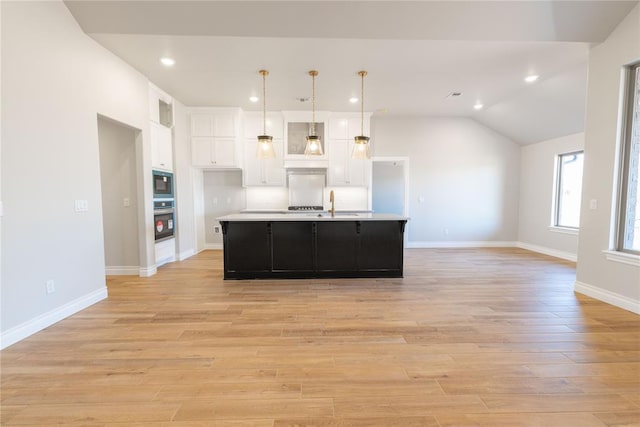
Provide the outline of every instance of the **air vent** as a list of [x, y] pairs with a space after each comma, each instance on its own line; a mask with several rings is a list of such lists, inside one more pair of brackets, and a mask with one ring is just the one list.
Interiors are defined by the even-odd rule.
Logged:
[[296, 100], [301, 103], [303, 103], [308, 102], [310, 98], [308, 97], [297, 97]]
[[464, 94], [461, 92], [451, 92], [445, 97], [448, 98], [456, 98], [461, 96]]

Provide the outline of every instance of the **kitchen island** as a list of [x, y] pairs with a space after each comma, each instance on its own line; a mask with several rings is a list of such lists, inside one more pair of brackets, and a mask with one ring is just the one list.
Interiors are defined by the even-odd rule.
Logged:
[[334, 216], [325, 213], [291, 213], [257, 214], [243, 213], [223, 216], [217, 219], [222, 225], [224, 252], [224, 279], [326, 278], [340, 278], [403, 277], [404, 230], [408, 218], [391, 214], [372, 214], [338, 213]]

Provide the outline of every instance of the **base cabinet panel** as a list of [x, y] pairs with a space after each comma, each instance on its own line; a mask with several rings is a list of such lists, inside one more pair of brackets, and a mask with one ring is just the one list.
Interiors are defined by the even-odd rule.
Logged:
[[221, 221], [224, 237], [224, 279], [250, 279], [360, 277], [403, 277], [403, 237], [406, 220], [355, 221], [323, 221]]
[[316, 245], [317, 253], [317, 270], [322, 271], [357, 271], [358, 231], [359, 225], [355, 222], [348, 222], [321, 222], [317, 223]]
[[224, 264], [225, 272], [244, 272], [251, 273], [255, 272], [262, 273], [267, 272], [271, 270], [271, 257], [270, 224], [266, 222], [247, 222], [238, 226], [222, 223], [224, 236]]
[[314, 271], [314, 260], [313, 229], [316, 223], [308, 222], [272, 222], [273, 270], [282, 271]]

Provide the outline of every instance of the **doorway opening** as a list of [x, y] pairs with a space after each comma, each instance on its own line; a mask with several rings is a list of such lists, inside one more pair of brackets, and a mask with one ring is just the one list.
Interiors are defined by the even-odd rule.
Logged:
[[[371, 194], [370, 207], [376, 213], [391, 213], [409, 217], [409, 161], [408, 157], [372, 157], [372, 163]], [[407, 242], [408, 230], [405, 233], [405, 243]]]
[[101, 189], [105, 266], [106, 275], [138, 275], [140, 271], [140, 242], [139, 215], [140, 203], [145, 199], [138, 194], [138, 181], [136, 143], [140, 131], [121, 123], [102, 116], [98, 116], [98, 136], [99, 148]]

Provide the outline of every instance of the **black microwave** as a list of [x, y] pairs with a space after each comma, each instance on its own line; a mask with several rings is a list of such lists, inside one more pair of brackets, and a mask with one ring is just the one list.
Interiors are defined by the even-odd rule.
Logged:
[[174, 177], [173, 173], [161, 171], [153, 170], [153, 195], [154, 199], [174, 199]]

